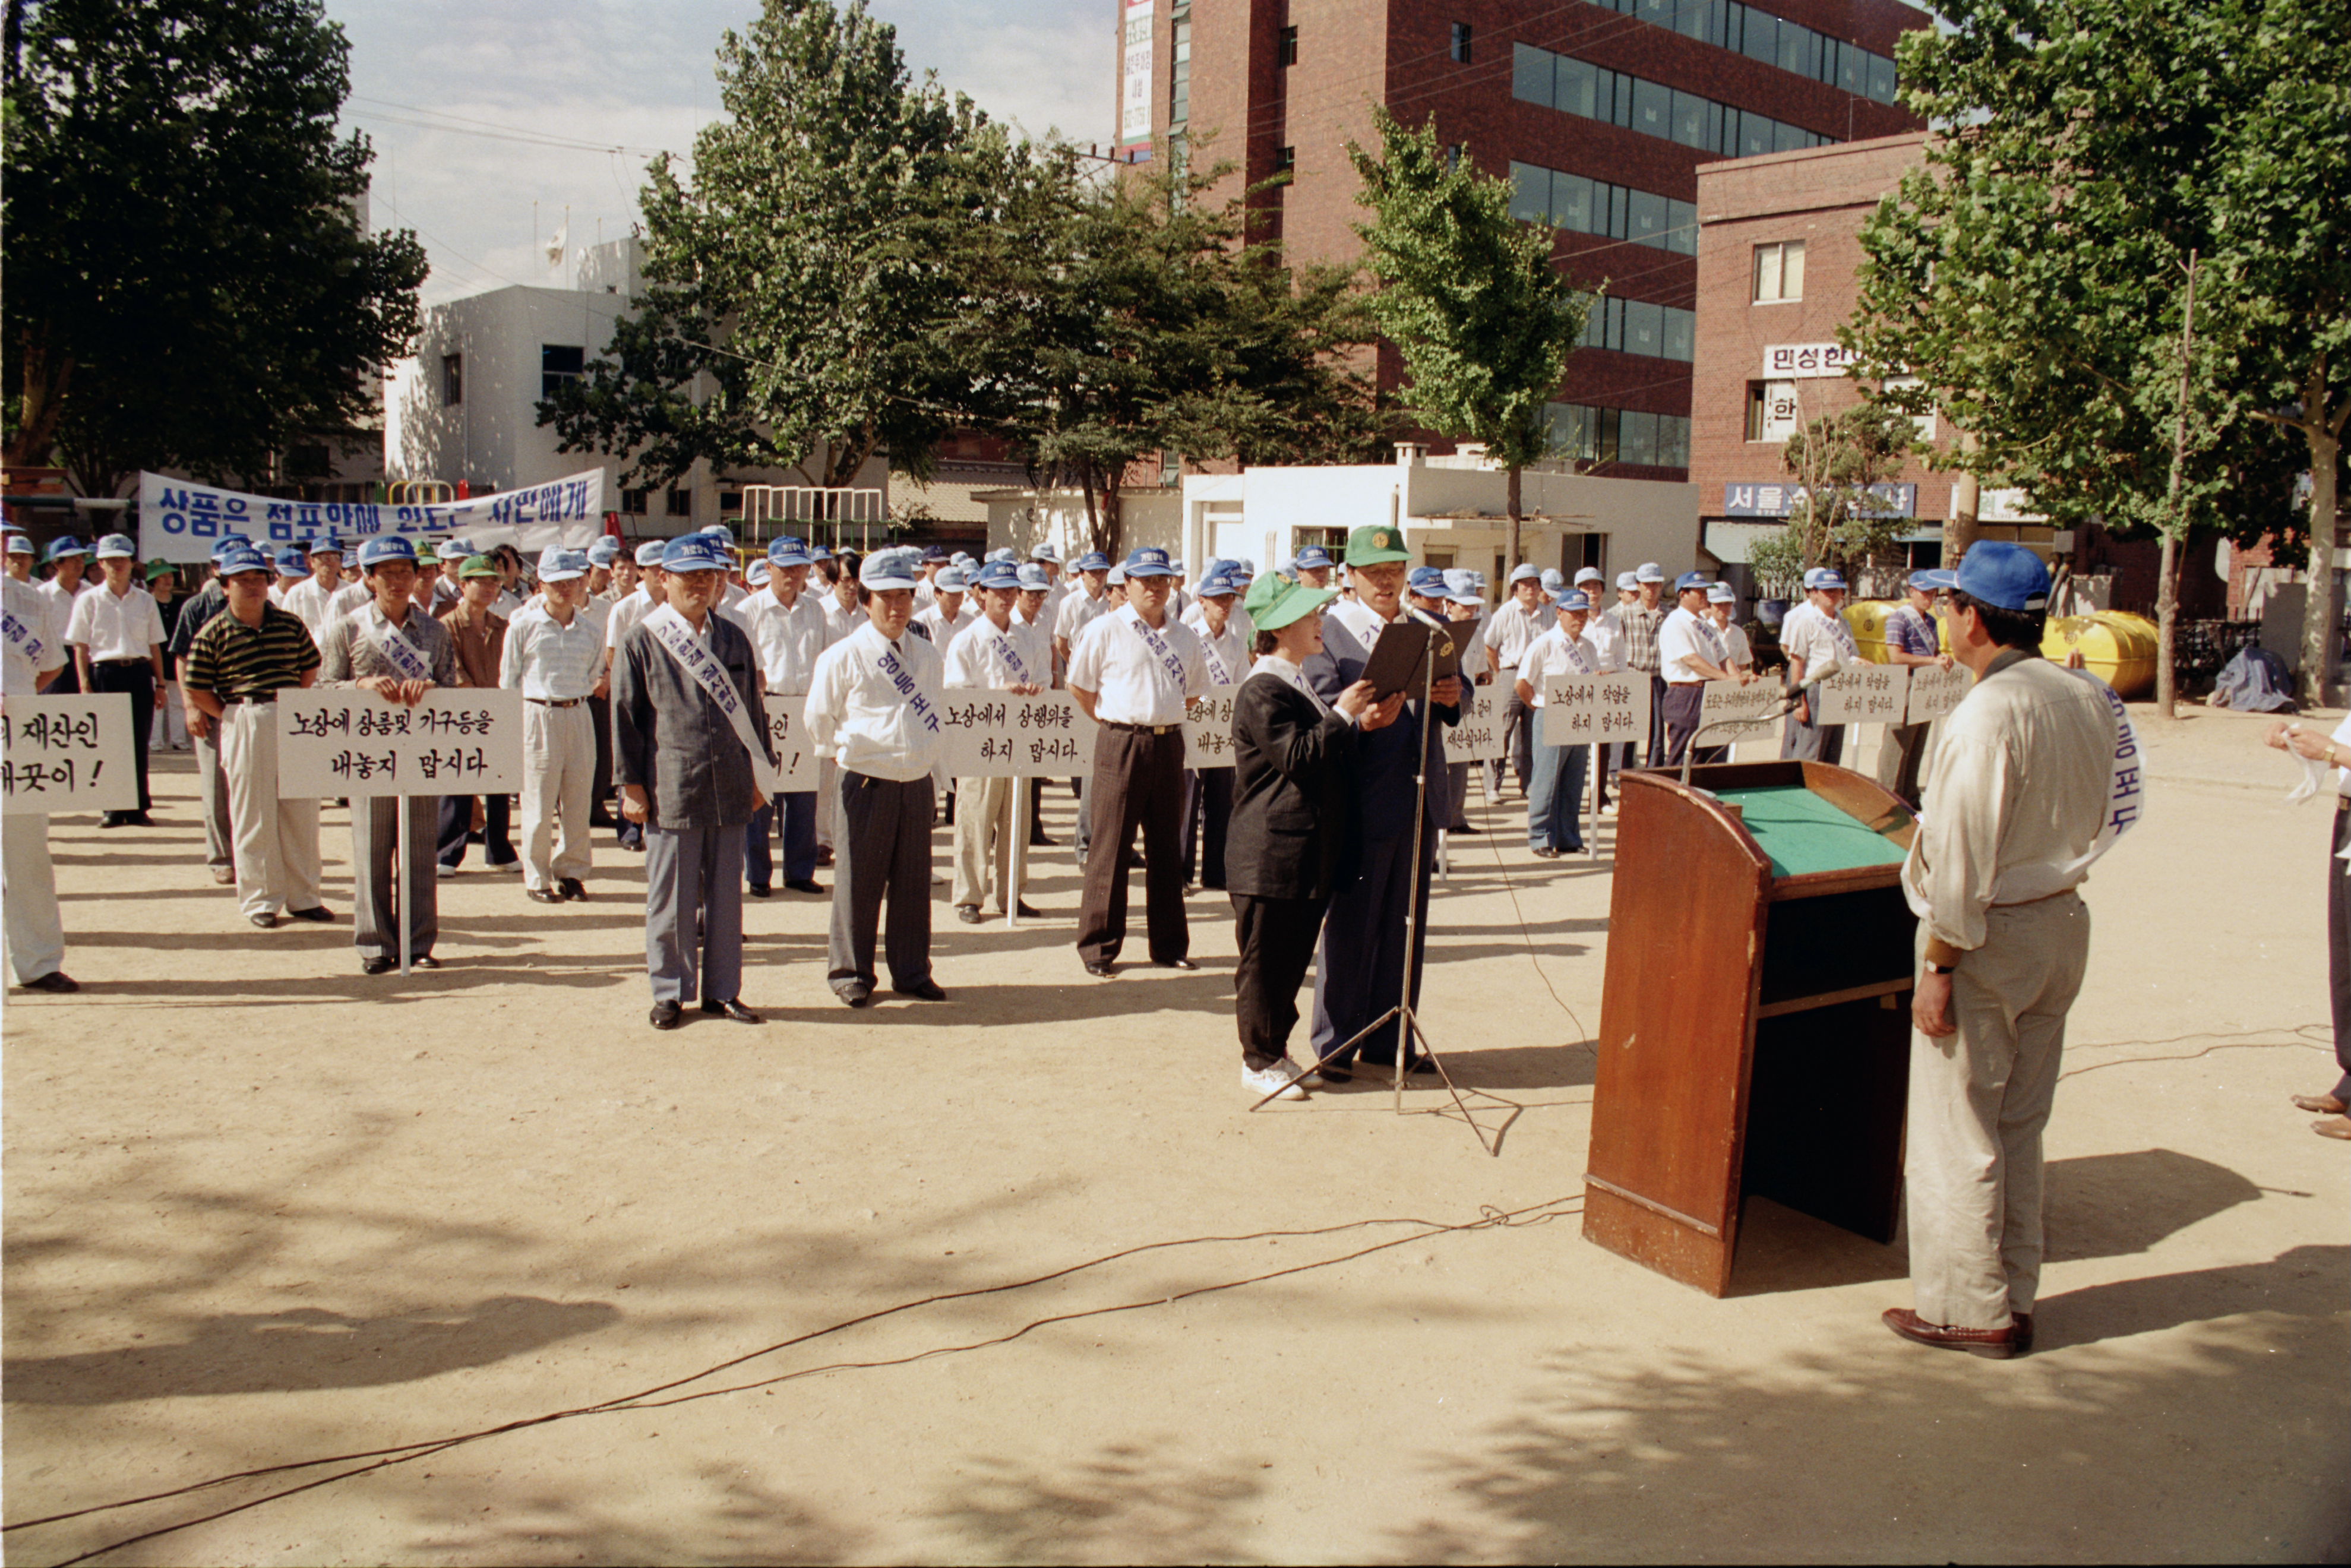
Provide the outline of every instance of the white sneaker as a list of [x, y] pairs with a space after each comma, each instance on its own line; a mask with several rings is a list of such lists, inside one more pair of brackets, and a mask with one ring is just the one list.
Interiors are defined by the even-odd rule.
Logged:
[[455, 877], [458, 873], [457, 868], [444, 863], [438, 863], [436, 873], [436, 879], [450, 879]]
[[1254, 1070], [1244, 1065], [1241, 1073], [1243, 1084], [1252, 1094], [1260, 1098], [1270, 1095], [1287, 1100], [1302, 1100], [1308, 1096], [1297, 1079], [1294, 1065], [1286, 1061], [1263, 1070]]

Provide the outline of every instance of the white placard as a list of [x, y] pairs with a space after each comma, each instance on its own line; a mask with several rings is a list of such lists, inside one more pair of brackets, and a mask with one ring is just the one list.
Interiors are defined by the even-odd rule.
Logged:
[[1008, 692], [950, 687], [938, 706], [944, 743], [940, 761], [950, 777], [1081, 777], [1092, 770], [1096, 727], [1066, 691], [1050, 691], [1025, 697]]
[[119, 692], [54, 696], [16, 695], [6, 697], [5, 716], [0, 716], [0, 780], [5, 780], [5, 810], [7, 814], [135, 810], [139, 803], [130, 695]]
[[1646, 671], [1628, 670], [1596, 675], [1565, 674], [1546, 678], [1541, 736], [1546, 745], [1613, 744], [1646, 739], [1651, 720], [1652, 686]]
[[805, 731], [806, 695], [782, 695], [768, 694], [764, 699], [768, 732], [780, 768], [777, 793], [813, 792], [818, 787], [820, 760]]
[[1234, 703], [1240, 683], [1211, 685], [1202, 697], [1188, 699], [1183, 727], [1186, 747], [1186, 768], [1196, 770], [1234, 767], [1232, 724]]
[[1443, 729], [1446, 759], [1448, 764], [1497, 760], [1505, 755], [1504, 728], [1510, 689], [1498, 679], [1494, 684], [1481, 686], [1464, 682], [1459, 724]]
[[1791, 378], [1819, 379], [1845, 377], [1857, 360], [1857, 355], [1834, 341], [1768, 345], [1764, 351], [1763, 374], [1767, 379]]
[[1948, 670], [1936, 666], [1911, 666], [1905, 724], [1916, 726], [1937, 720], [1953, 711], [1975, 682], [1974, 674], [1965, 667], [1956, 663]]
[[1783, 688], [1777, 680], [1761, 679], [1743, 685], [1734, 681], [1711, 681], [1704, 684], [1698, 745], [1708, 748], [1776, 734], [1781, 721], [1775, 711], [1784, 697]]
[[517, 790], [522, 781], [523, 696], [519, 691], [488, 688], [435, 688], [412, 708], [356, 686], [281, 690], [278, 695], [278, 794], [282, 798], [486, 794]]
[[485, 551], [507, 543], [532, 558], [552, 545], [584, 549], [602, 528], [604, 471], [599, 467], [542, 484], [444, 504], [308, 503], [225, 490], [150, 473], [141, 474], [139, 524], [141, 559], [186, 562], [205, 560], [223, 533], [242, 533], [270, 554], [274, 546], [302, 545], [321, 536], [337, 535], [350, 551], [370, 538], [459, 535]]
[[1910, 675], [1910, 667], [1870, 663], [1846, 665], [1828, 680], [1811, 687], [1811, 699], [1816, 706], [1812, 717], [1815, 724], [1834, 725], [1860, 723], [1897, 724], [1904, 722]]
[[1122, 16], [1122, 93], [1120, 144], [1124, 147], [1148, 143], [1151, 139], [1154, 99], [1153, 47], [1154, 0], [1126, 0]]

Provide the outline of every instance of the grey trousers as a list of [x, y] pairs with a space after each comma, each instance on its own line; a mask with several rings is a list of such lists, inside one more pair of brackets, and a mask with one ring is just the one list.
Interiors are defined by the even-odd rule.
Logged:
[[[1841, 763], [1844, 735], [1844, 726], [1823, 726], [1816, 723], [1801, 723], [1792, 712], [1787, 718], [1781, 754], [1782, 759], [1816, 760], [1832, 766]], [[1818, 687], [1808, 692], [1806, 712], [1814, 714], [1819, 696]]]
[[829, 981], [837, 992], [855, 982], [871, 988], [877, 983], [875, 947], [884, 895], [889, 906], [884, 951], [893, 988], [910, 988], [931, 978], [931, 830], [935, 808], [934, 784], [928, 775], [908, 781], [885, 780], [842, 768], [839, 771], [834, 883], [829, 936]]
[[646, 954], [653, 998], [658, 1002], [726, 1002], [738, 999], [741, 987], [744, 831], [740, 824], [726, 828], [671, 830], [649, 823], [646, 827]]
[[229, 791], [219, 746], [219, 726], [225, 721], [214, 719], [207, 736], [193, 739], [193, 752], [201, 786], [202, 805], [204, 822], [208, 868], [222, 870], [234, 868], [234, 832], [231, 825]]
[[[362, 958], [398, 960], [400, 925], [397, 898], [402, 891], [413, 898], [409, 936], [411, 958], [431, 955], [437, 935], [436, 858], [441, 796], [353, 797], [350, 808], [352, 839], [354, 944]], [[398, 810], [408, 810], [409, 853], [404, 885], [395, 890], [393, 871], [398, 838]]]
[[[1930, 1324], [1997, 1330], [2034, 1307], [2043, 1257], [2043, 1135], [2060, 1070], [2065, 1021], [2085, 972], [2091, 918], [2079, 895], [2068, 892], [2036, 903], [1989, 909], [1984, 946], [1963, 956], [1953, 977], [1952, 1012], [1958, 1033], [1938, 1040], [1913, 1033], [1905, 1171], [1908, 1239], [1915, 1311]], [[1928, 925], [1920, 923], [1917, 945], [1923, 955]]]
[[1906, 802], [1917, 803], [1919, 776], [1931, 724], [1911, 726], [1886, 726], [1877, 758], [1876, 781]]

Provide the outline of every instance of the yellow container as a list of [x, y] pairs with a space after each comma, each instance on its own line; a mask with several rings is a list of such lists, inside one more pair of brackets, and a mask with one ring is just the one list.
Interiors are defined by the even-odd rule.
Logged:
[[2042, 648], [2044, 656], [2062, 664], [2078, 652], [2083, 666], [2105, 681], [2125, 698], [2145, 697], [2154, 690], [2160, 642], [2156, 623], [2143, 616], [2118, 612], [2100, 612], [2086, 616], [2049, 618]]
[[[1865, 661], [1880, 664], [1889, 663], [1886, 622], [1893, 612], [1902, 607], [1903, 601], [1847, 601], [1842, 612]], [[1949, 629], [1938, 615], [1934, 620], [1941, 649], [1949, 651]]]

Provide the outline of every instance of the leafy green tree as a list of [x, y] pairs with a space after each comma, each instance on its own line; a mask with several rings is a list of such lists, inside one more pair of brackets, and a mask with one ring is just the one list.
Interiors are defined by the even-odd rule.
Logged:
[[415, 293], [427, 264], [412, 233], [365, 234], [357, 217], [373, 153], [361, 135], [338, 140], [334, 126], [348, 87], [346, 39], [314, 0], [21, 0], [7, 9], [5, 322], [5, 461], [14, 467], [61, 457], [84, 494], [114, 495], [136, 469], [182, 468], [208, 479], [256, 486], [269, 478], [272, 457], [302, 432], [349, 427], [373, 413], [375, 371], [410, 350], [420, 319]]
[[1873, 397], [1844, 410], [1810, 418], [1782, 446], [1782, 465], [1804, 487], [1804, 508], [1791, 520], [1788, 534], [1794, 542], [1796, 574], [1812, 566], [1832, 565], [1850, 571], [1886, 560], [1908, 519], [1886, 515], [1868, 486], [1890, 481], [1919, 445], [1910, 415]]
[[1365, 244], [1364, 261], [1377, 283], [1370, 306], [1381, 331], [1398, 349], [1410, 377], [1410, 413], [1440, 434], [1481, 442], [1508, 467], [1508, 557], [1519, 559], [1522, 468], [1550, 455], [1552, 439], [1543, 413], [1581, 338], [1596, 295], [1580, 292], [1552, 266], [1552, 230], [1512, 218], [1509, 181], [1479, 174], [1466, 158], [1449, 169], [1432, 122], [1414, 131], [1381, 110], [1374, 110], [1383, 147], [1376, 157], [1351, 141], [1347, 151], [1363, 182], [1356, 201], [1376, 215], [1355, 228]]
[[[1898, 46], [1907, 104], [1947, 130], [1865, 229], [1860, 308], [1847, 336], [1874, 370], [1908, 369], [1924, 384], [1894, 399], [1939, 406], [1976, 440], [1941, 460], [2023, 485], [2053, 519], [2159, 529], [2164, 546], [2162, 695], [2168, 703], [2178, 545], [2193, 524], [2241, 527], [2243, 476], [2274, 471], [2280, 433], [2299, 438], [2313, 479], [2306, 538], [2314, 562], [2302, 666], [2316, 697], [2333, 664], [2337, 597], [2331, 571], [2345, 425], [2351, 411], [2351, 37], [2340, 0], [1941, 0], [1949, 30], [1912, 32]], [[2194, 335], [2186, 332], [2189, 258], [2197, 269]]]

